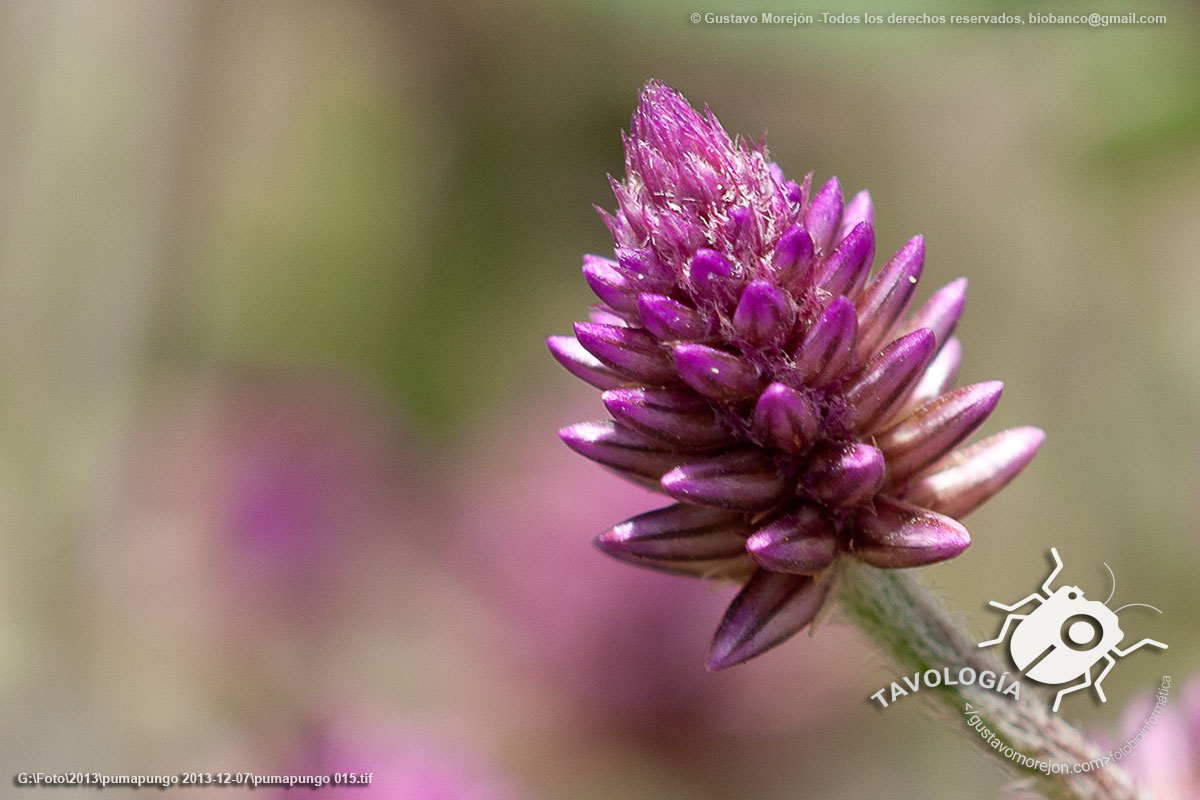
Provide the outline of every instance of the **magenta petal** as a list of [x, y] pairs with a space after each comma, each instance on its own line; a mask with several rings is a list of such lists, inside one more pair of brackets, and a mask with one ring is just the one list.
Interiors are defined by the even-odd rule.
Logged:
[[865, 285], [870, 271], [875, 249], [874, 229], [869, 223], [863, 222], [852, 229], [825, 260], [816, 278], [817, 284], [834, 296], [856, 297]]
[[715, 671], [738, 664], [766, 651], [803, 629], [814, 619], [824, 603], [829, 590], [829, 581], [818, 582], [810, 576], [778, 573], [760, 569], [754, 573], [731, 603], [715, 635], [707, 657], [707, 669]]
[[758, 396], [764, 383], [754, 365], [744, 359], [727, 352], [703, 345], [691, 343], [679, 343], [673, 348], [674, 362], [680, 378], [693, 388], [708, 397], [727, 402], [750, 399]]
[[866, 443], [848, 443], [843, 445], [824, 447], [814, 454], [806, 466], [807, 487], [814, 498], [829, 506], [838, 507], [849, 507], [869, 500], [876, 495], [883, 485], [887, 467], [886, 461], [880, 449]]
[[836, 528], [826, 515], [817, 507], [805, 505], [781, 516], [756, 529], [745, 542], [745, 548], [757, 564], [772, 571], [802, 574], [815, 574], [829, 566], [837, 555], [838, 545]]
[[653, 250], [646, 248], [626, 248], [616, 248], [617, 263], [615, 268], [619, 271], [641, 291], [664, 292], [671, 290], [675, 285], [676, 280], [672, 270], [660, 260]]
[[884, 497], [876, 499], [874, 512], [865, 511], [857, 516], [851, 546], [855, 557], [875, 567], [894, 568], [923, 566], [956, 557], [970, 545], [970, 538], [966, 529], [955, 520], [936, 512]]
[[558, 435], [575, 452], [604, 465], [649, 480], [658, 480], [687, 457], [673, 450], [670, 445], [610, 421], [588, 421], [574, 424], [560, 429]]
[[923, 237], [915, 236], [889, 260], [866, 288], [857, 303], [859, 323], [859, 337], [855, 355], [857, 364], [867, 360], [893, 329], [898, 319], [907, 311], [922, 272], [925, 254]]
[[662, 295], [652, 294], [641, 294], [638, 298], [638, 307], [642, 324], [654, 335], [662, 340], [692, 340], [705, 338], [712, 333], [712, 327], [706, 318], [697, 310], [685, 304]]
[[667, 571], [702, 575], [712, 570], [721, 568], [724, 562], [745, 558], [745, 544], [749, 529], [742, 514], [682, 504], [672, 506], [636, 516], [603, 533], [594, 540], [595, 546], [609, 556], [629, 563]]
[[629, 378], [614, 371], [603, 364], [584, 348], [574, 337], [564, 336], [549, 336], [546, 341], [548, 348], [556, 360], [575, 376], [600, 389], [609, 389], [629, 383]]
[[857, 330], [857, 316], [852, 303], [846, 297], [839, 297], [831, 303], [809, 329], [800, 345], [794, 352], [795, 369], [802, 382], [811, 386], [820, 387], [839, 380], [850, 365], [855, 345]]
[[602, 393], [602, 403], [617, 420], [630, 427], [656, 437], [685, 446], [705, 448], [731, 443], [733, 438], [730, 432], [723, 426], [709, 403], [689, 389], [632, 387], [611, 390]]
[[744, 448], [707, 459], [690, 461], [675, 468], [663, 475], [661, 485], [666, 493], [683, 502], [726, 509], [751, 512], [769, 509], [780, 500], [786, 488], [786, 483], [769, 457], [759, 448]]
[[1035, 427], [1020, 427], [1001, 432], [948, 455], [909, 485], [905, 500], [957, 518], [965, 516], [1003, 488], [1030, 463], [1044, 441], [1045, 432]]
[[873, 226], [875, 219], [872, 200], [867, 190], [862, 190], [855, 195], [846, 205], [841, 222], [840, 231], [837, 239], [838, 243], [847, 236], [858, 224], [865, 222]]
[[821, 252], [828, 252], [834, 235], [838, 232], [843, 209], [843, 196], [840, 183], [836, 177], [831, 177], [813, 198], [805, 215], [804, 224], [814, 243]]
[[889, 478], [892, 483], [900, 482], [940, 458], [976, 430], [994, 410], [1004, 386], [997, 380], [967, 386], [943, 395], [925, 404], [894, 426], [876, 437], [875, 442], [887, 459]]
[[658, 384], [672, 382], [677, 378], [669, 357], [657, 338], [645, 330], [626, 328], [609, 325], [578, 322], [574, 327], [577, 338], [582, 346], [602, 362], [617, 371], [644, 382]]
[[850, 423], [856, 431], [868, 431], [875, 422], [885, 420], [901, 404], [917, 381], [931, 358], [935, 344], [934, 335], [927, 329], [922, 329], [894, 341], [885, 348], [854, 377], [844, 391], [850, 410]]
[[946, 392], [952, 385], [958, 373], [962, 357], [962, 347], [959, 340], [952, 336], [945, 343], [931, 361], [901, 408], [900, 415], [905, 416], [926, 402]]
[[777, 382], [771, 384], [760, 396], [753, 413], [753, 429], [762, 444], [790, 453], [801, 453], [811, 445], [820, 428], [820, 417], [811, 400], [790, 386]]
[[739, 275], [735, 266], [726, 258], [714, 250], [703, 248], [696, 252], [689, 263], [686, 271], [687, 277], [697, 295], [712, 301], [732, 300], [736, 295], [736, 287]]
[[588, 284], [599, 299], [616, 310], [626, 312], [635, 311], [637, 307], [637, 291], [633, 283], [616, 268], [616, 262], [609, 259], [589, 255], [584, 257], [583, 273]]
[[796, 315], [796, 307], [787, 293], [766, 281], [752, 281], [743, 291], [733, 318], [734, 328], [745, 341], [756, 346], [780, 345], [789, 335]]
[[901, 333], [906, 333], [923, 328], [928, 328], [934, 333], [939, 349], [953, 333], [964, 307], [967, 284], [966, 278], [959, 278], [938, 290], [906, 321], [901, 329]]
[[772, 258], [771, 275], [776, 284], [787, 290], [797, 294], [808, 285], [811, 279], [814, 262], [814, 245], [810, 236], [802, 225], [797, 224], [788, 229], [780, 238]]

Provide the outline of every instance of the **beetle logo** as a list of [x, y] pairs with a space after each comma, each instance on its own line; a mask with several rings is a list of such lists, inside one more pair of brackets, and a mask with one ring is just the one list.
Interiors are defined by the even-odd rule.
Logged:
[[[1009, 606], [992, 600], [989, 605], [1009, 612], [996, 638], [980, 643], [978, 647], [989, 647], [1003, 642], [1011, 624], [1019, 619], [1009, 644], [1009, 651], [1014, 663], [1023, 675], [1039, 683], [1056, 686], [1082, 680], [1058, 692], [1052, 710], [1057, 712], [1064, 695], [1092, 686], [1102, 703], [1107, 700], [1100, 684], [1116, 663], [1114, 656], [1123, 657], [1146, 645], [1167, 649], [1166, 644], [1147, 638], [1125, 648], [1118, 646], [1124, 635], [1118, 623], [1117, 612], [1131, 606], [1146, 606], [1161, 614], [1160, 609], [1141, 603], [1131, 603], [1112, 611], [1106, 606], [1115, 591], [1115, 575], [1112, 591], [1104, 603], [1084, 598], [1082, 590], [1075, 586], [1062, 586], [1055, 590], [1050, 586], [1063, 567], [1056, 549], [1052, 547], [1050, 551], [1056, 566], [1042, 585], [1043, 594], [1036, 592]], [[1037, 600], [1039, 604], [1028, 614], [1011, 613]], [[1091, 671], [1101, 661], [1107, 662], [1094, 680]]]

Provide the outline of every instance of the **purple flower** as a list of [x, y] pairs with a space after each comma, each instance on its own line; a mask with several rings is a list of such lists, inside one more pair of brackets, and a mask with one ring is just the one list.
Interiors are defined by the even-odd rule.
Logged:
[[951, 390], [961, 357], [960, 343], [951, 336], [964, 302], [965, 280], [955, 280], [908, 314], [924, 261], [924, 240], [915, 236], [871, 276], [874, 242], [872, 201], [864, 190], [846, 204], [836, 177], [813, 193], [810, 174], [802, 183], [788, 181], [762, 145], [730, 139], [710, 110], [700, 115], [673, 88], [653, 81], [645, 86], [625, 140], [626, 179], [612, 182], [618, 205], [615, 215], [600, 211], [615, 241], [615, 259], [586, 255], [582, 272], [601, 302], [571, 336], [549, 338], [551, 353], [572, 373], [598, 388], [612, 419], [574, 424], [558, 432], [571, 449], [677, 501], [668, 507], [633, 517], [598, 536], [596, 546], [617, 559], [667, 572], [727, 578], [744, 584], [718, 629], [708, 656], [709, 669], [724, 668], [757, 655], [809, 625], [828, 598], [832, 581], [822, 577], [839, 558], [852, 557], [881, 568], [922, 566], [955, 557], [969, 545], [969, 534], [956, 520], [992, 496], [1029, 463], [1044, 438], [1038, 428], [1016, 428], [955, 451], [992, 413], [1002, 384], [986, 382]]

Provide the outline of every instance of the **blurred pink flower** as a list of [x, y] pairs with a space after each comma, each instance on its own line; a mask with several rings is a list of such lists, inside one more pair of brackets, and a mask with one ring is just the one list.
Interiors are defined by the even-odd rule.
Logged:
[[1137, 784], [1158, 800], [1200, 800], [1200, 676], [1194, 676], [1180, 686], [1171, 687], [1167, 702], [1158, 708], [1158, 717], [1154, 718], [1158, 694], [1141, 696], [1129, 703], [1123, 712], [1119, 726], [1120, 738], [1112, 744], [1114, 752], [1126, 747], [1151, 722], [1141, 742], [1136, 744], [1128, 755], [1123, 755], [1119, 763], [1131, 774]]
[[[371, 718], [343, 716], [334, 721], [310, 727], [302, 741], [279, 769], [279, 774], [300, 777], [329, 775], [331, 782], [319, 788], [319, 796], [331, 800], [382, 798], [389, 800], [518, 800], [529, 796], [513, 782], [496, 771], [490, 761], [453, 735], [437, 732], [415, 725], [385, 724]], [[280, 788], [267, 794], [268, 798], [294, 798], [297, 792], [312, 791], [308, 785], [290, 789]]]
[[[838, 680], [852, 647], [846, 631], [834, 631], [828, 646], [816, 652], [797, 640], [789, 657], [749, 664], [728, 673], [708, 673], [703, 668], [704, 646], [734, 587], [631, 569], [604, 557], [591, 544], [596, 519], [634, 512], [645, 504], [650, 493], [565, 454], [555, 440], [538, 432], [539, 419], [526, 426], [509, 427], [464, 458], [455, 482], [462, 490], [455, 538], [440, 543], [446, 555], [511, 621], [511, 655], [540, 681], [566, 691], [590, 710], [596, 723], [670, 728], [700, 734], [817, 726], [838, 708], [851, 689]], [[566, 418], [580, 412], [577, 405], [564, 412]], [[780, 695], [790, 699], [781, 709]]]

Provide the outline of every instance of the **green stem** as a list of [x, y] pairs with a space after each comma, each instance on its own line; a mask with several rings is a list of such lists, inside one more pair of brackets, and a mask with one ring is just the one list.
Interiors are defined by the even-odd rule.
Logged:
[[[1136, 800], [1139, 796], [1127, 775], [1111, 763], [1098, 767], [1107, 756], [1048, 708], [1045, 702], [1022, 684], [1019, 699], [980, 687], [977, 681], [969, 685], [941, 686], [931, 689], [923, 682], [920, 693], [933, 696], [949, 724], [974, 739], [1015, 774], [1034, 781], [1038, 790], [1052, 800]], [[840, 585], [840, 602], [855, 624], [893, 659], [911, 679], [914, 672], [949, 670], [954, 677], [960, 668], [972, 668], [977, 676], [988, 669], [998, 676], [1008, 670], [989, 650], [980, 649], [940, 598], [919, 583], [911, 571], [882, 570], [855, 563], [846, 567]], [[1037, 761], [1068, 765], [1062, 774], [1047, 774], [1004, 755], [1006, 747]], [[971, 724], [967, 704], [1002, 744], [997, 749]], [[1094, 768], [1087, 772], [1071, 773], [1070, 765], [1091, 763]], [[896, 682], [904, 686], [902, 677], [897, 675]]]

